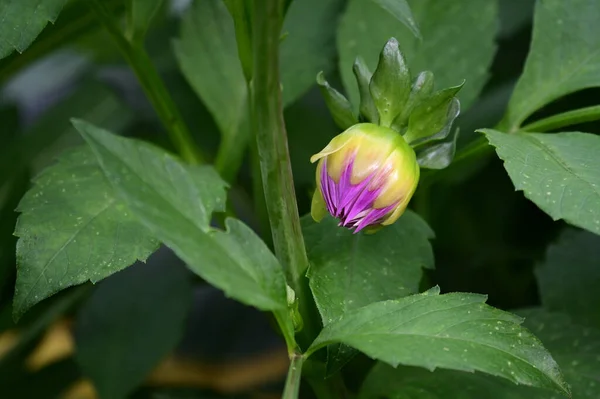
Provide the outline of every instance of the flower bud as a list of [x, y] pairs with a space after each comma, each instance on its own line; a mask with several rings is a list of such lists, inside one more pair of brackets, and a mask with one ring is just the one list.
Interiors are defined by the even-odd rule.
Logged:
[[313, 199], [311, 213], [315, 221], [320, 221], [328, 212], [340, 221], [339, 225], [352, 229], [356, 233], [369, 226], [373, 227], [392, 224], [399, 218], [406, 208], [417, 186], [420, 172], [415, 153], [400, 134], [392, 129], [369, 123], [361, 123], [353, 126], [337, 136], [320, 152], [311, 157], [311, 162], [319, 161], [316, 174], [317, 186]]

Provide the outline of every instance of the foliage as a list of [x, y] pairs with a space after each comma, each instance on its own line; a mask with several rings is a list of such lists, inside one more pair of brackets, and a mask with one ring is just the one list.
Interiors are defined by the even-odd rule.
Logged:
[[[262, 381], [285, 380], [282, 397], [426, 398], [596, 398], [600, 396], [600, 236], [600, 103], [600, 4], [595, 0], [400, 0], [193, 0], [188, 4], [167, 0], [0, 0], [0, 304], [0, 397], [84, 397], [82, 385], [102, 399], [230, 396], [252, 393]], [[343, 154], [334, 136], [359, 123], [382, 125], [415, 156], [421, 169], [419, 186], [409, 206], [396, 223], [354, 234], [328, 215], [319, 224], [309, 217], [310, 197], [323, 200], [321, 181], [309, 159], [332, 140], [329, 154]], [[353, 176], [370, 176], [377, 185], [391, 173], [366, 156]], [[385, 201], [381, 187], [365, 185], [368, 194]], [[263, 364], [267, 377], [259, 375], [251, 362]], [[367, 147], [361, 154], [373, 155], [381, 149]], [[397, 170], [399, 188], [407, 176]], [[232, 357], [226, 350], [242, 346]]]

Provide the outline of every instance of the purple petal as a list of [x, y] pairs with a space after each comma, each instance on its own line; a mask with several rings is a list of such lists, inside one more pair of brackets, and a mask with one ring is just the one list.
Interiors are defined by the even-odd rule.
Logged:
[[389, 213], [397, 206], [397, 203], [388, 206], [384, 208], [379, 208], [373, 209], [359, 222], [354, 231], [354, 233], [357, 233], [366, 227], [370, 225], [377, 224]]
[[327, 157], [323, 158], [320, 175], [321, 179], [321, 189], [326, 206], [329, 213], [340, 220], [339, 225], [355, 230], [355, 234], [371, 224], [377, 224], [389, 213], [394, 209], [397, 203], [384, 208], [374, 209], [373, 206], [385, 183], [388, 175], [387, 170], [380, 170], [371, 174], [358, 184], [352, 184], [351, 180], [354, 157], [350, 156], [345, 164], [340, 177], [340, 181], [336, 183], [329, 175], [327, 171]]

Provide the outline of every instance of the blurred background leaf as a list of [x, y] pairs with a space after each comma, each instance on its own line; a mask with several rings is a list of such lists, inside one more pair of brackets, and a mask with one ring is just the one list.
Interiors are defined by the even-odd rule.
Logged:
[[242, 159], [246, 144], [249, 139], [249, 110], [247, 85], [238, 56], [234, 26], [226, 6], [222, 0], [208, 0], [195, 2], [182, 21], [180, 37], [173, 44], [175, 53], [182, 71], [190, 84], [210, 111], [221, 132], [221, 144], [216, 162], [220, 171], [225, 169], [229, 172], [223, 177], [227, 180], [234, 178]]
[[75, 357], [84, 374], [92, 380], [100, 398], [115, 399], [123, 398], [140, 384], [147, 376], [177, 345], [183, 334], [192, 296], [192, 289], [189, 271], [179, 265], [149, 263], [136, 265], [125, 270], [102, 282], [80, 309], [75, 329], [76, 343], [76, 352]]
[[54, 23], [67, 0], [49, 0], [41, 3], [37, 0], [21, 0], [19, 1], [3, 1], [0, 5], [0, 15], [2, 15], [2, 23], [0, 26], [0, 36], [3, 40], [0, 44], [0, 58], [4, 58], [15, 50], [21, 53], [34, 41], [37, 36], [44, 28], [48, 22]]
[[597, 288], [600, 283], [600, 237], [588, 232], [569, 228], [564, 230], [558, 238], [556, 242], [549, 246], [545, 260], [538, 265], [536, 272], [542, 304], [548, 310], [562, 312], [569, 315], [574, 322], [586, 326], [600, 328], [600, 293]]
[[459, 85], [464, 78], [468, 80], [458, 96], [465, 111], [474, 102], [488, 78], [488, 69], [496, 49], [494, 42], [497, 29], [497, 1], [461, 0], [448, 0], [436, 1], [432, 0], [408, 1], [410, 5], [423, 37], [421, 42], [402, 24], [372, 1], [350, 0], [340, 23], [337, 40], [339, 55], [339, 69], [347, 92], [352, 103], [358, 108], [358, 89], [351, 69], [356, 56], [362, 56], [371, 70], [375, 70], [378, 55], [386, 41], [391, 37], [396, 37], [407, 60], [413, 76], [424, 69], [434, 72], [437, 89]]
[[[340, 0], [305, 0], [303, 1], [293, 1], [290, 6], [284, 22], [280, 56], [283, 103], [287, 106], [295, 101], [316, 83], [316, 76], [319, 71], [329, 72], [335, 65], [335, 38], [337, 21], [344, 2]], [[310, 28], [307, 30], [307, 21], [310, 21]]]
[[595, 0], [575, 0], [567, 4], [559, 0], [544, 0], [536, 2], [532, 42], [525, 67], [511, 98], [507, 112], [501, 124], [500, 130], [515, 131], [530, 116], [541, 107], [562, 96], [586, 88], [600, 86], [600, 26], [594, 22], [600, 18], [600, 8]]

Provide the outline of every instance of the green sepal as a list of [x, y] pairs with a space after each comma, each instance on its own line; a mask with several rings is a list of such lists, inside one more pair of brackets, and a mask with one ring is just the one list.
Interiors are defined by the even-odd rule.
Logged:
[[354, 114], [350, 102], [340, 93], [332, 87], [329, 84], [326, 80], [322, 71], [318, 73], [317, 78], [316, 79], [327, 106], [335, 122], [340, 128], [344, 130], [358, 123], [358, 120]]
[[359, 117], [362, 121], [377, 124], [379, 123], [379, 114], [371, 95], [369, 87], [372, 76], [372, 74], [362, 57], [358, 56], [355, 61], [353, 67], [353, 71], [356, 78], [360, 96]]
[[460, 112], [460, 102], [455, 96], [464, 84], [464, 80], [460, 85], [444, 89], [436, 92], [416, 105], [409, 117], [408, 128], [404, 136], [405, 140], [413, 147], [435, 140], [442, 140], [446, 138], [450, 132], [453, 123]]
[[450, 165], [454, 157], [456, 150], [456, 144], [459, 133], [458, 127], [454, 132], [454, 134], [448, 135], [446, 139], [440, 142], [430, 143], [421, 149], [417, 150], [417, 161], [421, 168], [434, 169], [444, 169]]
[[370, 83], [370, 92], [379, 114], [379, 125], [387, 127], [391, 127], [394, 120], [403, 110], [408, 100], [411, 89], [411, 79], [409, 70], [405, 60], [399, 48], [398, 42], [394, 37], [388, 40], [380, 54], [378, 66], [374, 73]]
[[416, 106], [428, 97], [430, 96], [434, 88], [434, 74], [430, 71], [421, 71], [413, 82], [409, 98], [402, 112], [397, 116], [392, 125], [393, 129], [401, 133], [407, 126], [410, 115]]

